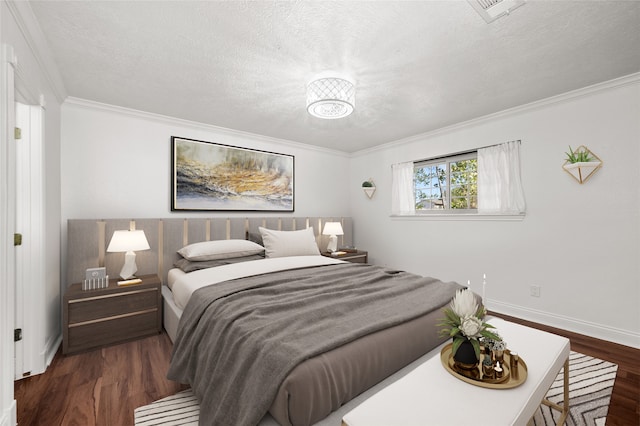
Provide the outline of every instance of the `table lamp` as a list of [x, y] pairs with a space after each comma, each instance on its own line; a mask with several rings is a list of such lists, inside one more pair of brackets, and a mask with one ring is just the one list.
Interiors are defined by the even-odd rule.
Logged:
[[119, 275], [125, 280], [133, 278], [137, 268], [135, 260], [136, 255], [134, 251], [146, 250], [150, 249], [150, 247], [143, 230], [115, 230], [106, 252], [126, 252], [125, 257], [125, 262]]
[[337, 235], [344, 235], [344, 233], [340, 222], [326, 222], [322, 234], [325, 235], [329, 235], [329, 243], [327, 247], [327, 251], [332, 253], [337, 250]]

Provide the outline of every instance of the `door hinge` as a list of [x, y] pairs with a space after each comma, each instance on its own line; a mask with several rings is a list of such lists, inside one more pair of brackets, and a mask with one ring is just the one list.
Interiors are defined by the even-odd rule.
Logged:
[[14, 130], [14, 137], [16, 140], [20, 140], [21, 138], [21, 128], [17, 127], [15, 127]]
[[22, 340], [22, 329], [19, 328], [14, 330], [14, 342], [17, 342]]
[[22, 234], [18, 233], [15, 233], [14, 236], [14, 246], [21, 246], [22, 244]]

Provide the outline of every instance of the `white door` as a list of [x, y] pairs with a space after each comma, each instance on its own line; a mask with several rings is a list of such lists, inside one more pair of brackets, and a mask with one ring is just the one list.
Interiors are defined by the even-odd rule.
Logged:
[[16, 204], [15, 225], [16, 233], [21, 235], [21, 244], [15, 247], [15, 328], [21, 331], [21, 339], [15, 342], [15, 379], [20, 379], [29, 375], [42, 373], [45, 369], [44, 314], [44, 278], [42, 274], [44, 262], [43, 255], [43, 206], [42, 107], [16, 102], [15, 107], [16, 127], [20, 130], [15, 142], [16, 188]]

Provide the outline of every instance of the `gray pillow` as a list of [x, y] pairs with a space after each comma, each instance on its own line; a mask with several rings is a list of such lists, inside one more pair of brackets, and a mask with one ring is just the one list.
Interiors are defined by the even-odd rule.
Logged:
[[184, 258], [194, 261], [199, 261], [214, 260], [247, 256], [255, 254], [261, 254], [265, 248], [251, 241], [238, 239], [230, 239], [228, 240], [217, 240], [194, 243], [181, 248], [178, 252]]
[[247, 261], [264, 259], [264, 255], [257, 254], [253, 255], [233, 258], [219, 259], [203, 261], [193, 261], [183, 258], [179, 259], [173, 265], [186, 273], [198, 270], [230, 264], [233, 264]]

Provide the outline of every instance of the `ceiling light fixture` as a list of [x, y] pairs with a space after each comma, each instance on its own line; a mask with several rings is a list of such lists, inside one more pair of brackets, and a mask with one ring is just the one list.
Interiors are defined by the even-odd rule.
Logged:
[[311, 82], [307, 87], [307, 111], [312, 115], [318, 118], [327, 119], [336, 119], [345, 117], [349, 115], [353, 112], [355, 104], [355, 86], [349, 81], [335, 77], [321, 78]]

